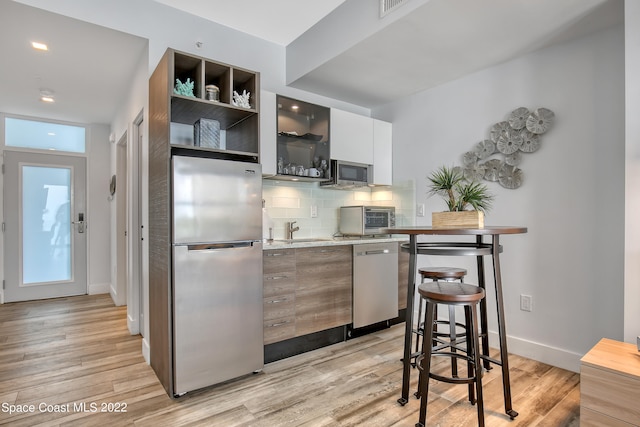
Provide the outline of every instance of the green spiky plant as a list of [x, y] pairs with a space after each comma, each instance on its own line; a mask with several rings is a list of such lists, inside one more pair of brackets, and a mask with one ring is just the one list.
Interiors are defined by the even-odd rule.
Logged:
[[464, 211], [469, 206], [474, 210], [485, 212], [489, 210], [493, 201], [494, 197], [489, 191], [486, 185], [476, 182], [466, 180], [461, 170], [453, 167], [441, 166], [428, 177], [429, 183], [429, 196], [437, 195], [441, 196], [447, 204], [449, 211]]

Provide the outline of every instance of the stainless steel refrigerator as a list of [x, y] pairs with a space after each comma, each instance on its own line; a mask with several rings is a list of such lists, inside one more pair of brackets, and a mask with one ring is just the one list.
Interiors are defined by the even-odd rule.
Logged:
[[178, 395], [263, 369], [262, 226], [262, 192], [261, 169], [259, 164], [196, 157], [173, 156], [172, 163], [173, 237], [173, 350], [174, 394]]

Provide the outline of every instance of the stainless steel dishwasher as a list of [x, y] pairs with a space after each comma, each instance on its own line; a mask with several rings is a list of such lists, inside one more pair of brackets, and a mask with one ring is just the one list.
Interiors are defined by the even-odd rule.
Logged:
[[353, 245], [353, 273], [354, 277], [353, 286], [353, 328], [359, 328], [398, 317], [398, 243], [392, 242], [390, 243], [377, 243], [357, 244]]

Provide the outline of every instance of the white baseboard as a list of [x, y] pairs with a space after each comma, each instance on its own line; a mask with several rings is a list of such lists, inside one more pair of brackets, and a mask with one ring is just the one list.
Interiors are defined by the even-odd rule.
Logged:
[[124, 298], [119, 298], [118, 293], [116, 289], [113, 284], [109, 284], [109, 292], [113, 301], [116, 306], [119, 306], [126, 305], [126, 301], [124, 301]]
[[[508, 352], [553, 366], [578, 373], [580, 372], [580, 359], [585, 355], [576, 353], [563, 349], [552, 347], [545, 344], [507, 335], [507, 344]], [[489, 331], [490, 346], [493, 348], [499, 348], [499, 338], [496, 331]], [[414, 318], [417, 318], [417, 312], [414, 312]]]
[[[514, 354], [567, 370], [578, 373], [580, 372], [580, 360], [584, 355], [566, 350], [527, 340], [515, 337], [507, 336], [507, 343], [508, 352]], [[490, 331], [490, 345], [495, 348], [499, 348], [499, 340], [497, 332]]]
[[144, 337], [143, 336], [142, 343], [142, 354], [147, 364], [150, 364], [150, 348], [146, 338]]
[[88, 286], [87, 291], [89, 295], [104, 294], [109, 294], [110, 292], [110, 283], [100, 283], [98, 284], [88, 284]]
[[136, 335], [140, 333], [140, 322], [129, 315], [127, 315], [127, 323], [128, 329], [131, 335]]

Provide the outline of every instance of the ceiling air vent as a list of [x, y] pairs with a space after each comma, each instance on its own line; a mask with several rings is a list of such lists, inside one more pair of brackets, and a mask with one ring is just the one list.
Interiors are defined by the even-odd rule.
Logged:
[[380, 18], [381, 18], [388, 14], [399, 7], [409, 1], [407, 0], [380, 0]]

